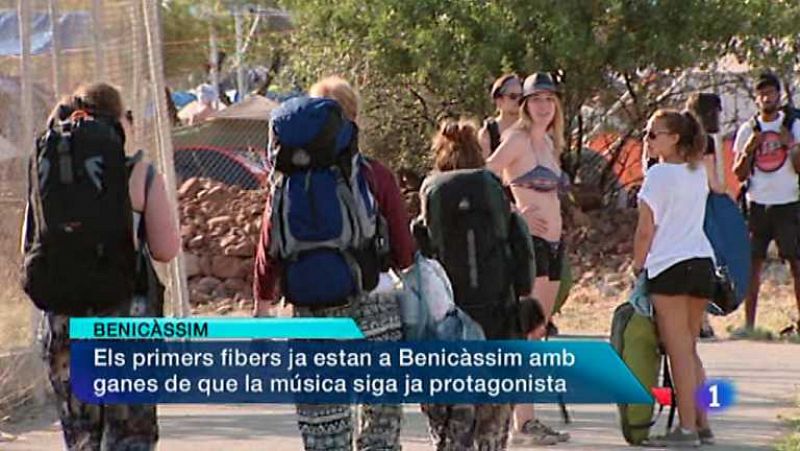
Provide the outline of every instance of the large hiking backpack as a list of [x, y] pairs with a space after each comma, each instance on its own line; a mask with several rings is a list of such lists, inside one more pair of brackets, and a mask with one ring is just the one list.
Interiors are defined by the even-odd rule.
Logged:
[[323, 98], [298, 97], [288, 101], [272, 112], [271, 124], [270, 155], [278, 174], [272, 186], [272, 203], [270, 255], [283, 263], [282, 288], [287, 300], [296, 305], [320, 307], [347, 304], [351, 297], [375, 288], [388, 251], [386, 227], [364, 172], [371, 169], [357, 150], [357, 130], [354, 124], [344, 118], [341, 108], [335, 101]]
[[513, 326], [507, 321], [517, 306], [517, 297], [528, 294], [535, 274], [532, 242], [527, 227], [521, 217], [511, 212], [509, 201], [498, 178], [485, 168], [437, 173], [426, 178], [421, 188], [422, 214], [415, 224], [415, 233], [424, 255], [437, 259], [445, 269], [452, 284], [456, 304], [480, 324], [488, 338], [505, 337]]
[[749, 289], [751, 266], [751, 252], [748, 228], [743, 216], [735, 202], [725, 194], [709, 193], [706, 205], [706, 214], [704, 220], [704, 231], [714, 251], [716, 268], [715, 292], [707, 311], [716, 315], [726, 315], [735, 311], [745, 298]]
[[[651, 318], [638, 314], [628, 301], [615, 308], [612, 320], [610, 342], [625, 363], [649, 393], [659, 385], [659, 373], [663, 367], [662, 386], [672, 387], [671, 376], [667, 359], [661, 355], [656, 327]], [[620, 425], [625, 440], [632, 445], [641, 445], [649, 436], [651, 427], [656, 424], [657, 417], [654, 418], [654, 404], [618, 404]], [[671, 429], [675, 413], [675, 400], [672, 396], [667, 429]], [[664, 408], [662, 403], [659, 407], [659, 416]]]
[[37, 141], [36, 150], [29, 163], [28, 211], [26, 217], [22, 287], [36, 306], [44, 311], [74, 316], [101, 313], [129, 300], [132, 294], [135, 262], [131, 211], [124, 145], [124, 134], [120, 125], [114, 120], [93, 116], [82, 110], [64, 112]]

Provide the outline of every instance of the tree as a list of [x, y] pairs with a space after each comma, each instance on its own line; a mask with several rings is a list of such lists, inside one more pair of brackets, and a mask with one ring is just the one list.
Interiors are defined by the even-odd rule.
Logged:
[[[236, 53], [234, 20], [231, 9], [238, 4], [257, 7], [274, 7], [275, 1], [266, 0], [162, 0], [162, 22], [164, 27], [165, 45], [165, 69], [167, 77], [173, 78], [193, 73], [202, 73], [210, 58], [209, 34], [212, 28], [216, 31], [218, 50], [226, 53], [228, 66], [236, 64], [233, 57]], [[259, 64], [269, 66], [274, 55], [268, 21], [261, 21], [245, 56], [245, 63]], [[246, 32], [253, 23], [254, 18], [248, 17], [245, 26]]]
[[[564, 0], [557, 2], [545, 0], [422, 0], [411, 2], [404, 0], [339, 0], [285, 0], [281, 3], [295, 15], [297, 29], [285, 43], [291, 55], [291, 78], [305, 86], [323, 74], [338, 73], [357, 83], [364, 98], [363, 124], [366, 129], [366, 147], [397, 165], [424, 165], [428, 138], [439, 118], [445, 115], [487, 115], [491, 107], [487, 92], [492, 79], [506, 70], [528, 73], [534, 70], [559, 71], [564, 75], [564, 101], [572, 130], [578, 127], [582, 106], [606, 106], [627, 92], [632, 101], [628, 107], [632, 123], [640, 123], [653, 106], [650, 92], [679, 70], [712, 62], [726, 49], [748, 9], [724, 0]], [[574, 150], [581, 140], [572, 140]]]

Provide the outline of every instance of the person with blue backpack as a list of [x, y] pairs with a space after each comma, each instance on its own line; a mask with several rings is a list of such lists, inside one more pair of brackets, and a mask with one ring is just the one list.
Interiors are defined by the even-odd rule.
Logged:
[[[720, 117], [722, 110], [721, 98], [717, 94], [706, 92], [695, 92], [688, 97], [685, 105], [685, 109], [693, 112], [700, 121], [706, 134], [706, 146], [703, 157], [703, 161], [709, 180], [709, 186], [712, 192], [723, 194], [727, 191], [724, 181], [717, 177], [716, 145], [711, 134], [720, 132]], [[707, 339], [715, 339], [715, 333], [709, 321], [708, 314], [705, 314], [700, 334], [700, 338]], [[652, 157], [648, 158], [647, 154], [643, 152], [643, 160], [646, 170], [658, 163], [658, 158]]]
[[[403, 200], [393, 175], [383, 166], [361, 154], [358, 148], [356, 118], [358, 103], [354, 90], [342, 79], [325, 79], [310, 90], [320, 97], [302, 97], [291, 99], [272, 112], [270, 127], [270, 153], [277, 173], [267, 202], [255, 266], [254, 288], [256, 316], [273, 316], [276, 302], [282, 297], [293, 306], [294, 316], [353, 317], [368, 340], [402, 340], [402, 325], [397, 292], [386, 286], [386, 272], [391, 268], [402, 270], [412, 263], [414, 250]], [[350, 450], [353, 446], [352, 412], [349, 405], [320, 405], [298, 404], [298, 424], [306, 450]], [[364, 405], [357, 449], [400, 450], [399, 438], [402, 419], [402, 405]]]
[[706, 414], [697, 407], [695, 396], [697, 390], [705, 381], [705, 373], [696, 345], [706, 308], [715, 294], [716, 284], [714, 251], [704, 229], [709, 188], [708, 176], [702, 162], [706, 141], [702, 126], [690, 111], [659, 110], [650, 117], [645, 134], [645, 149], [649, 155], [659, 158], [659, 162], [648, 171], [639, 194], [639, 218], [634, 240], [634, 254], [633, 269], [635, 275], [645, 274], [646, 288], [654, 308], [659, 337], [666, 350], [671, 368], [681, 425], [663, 436], [650, 438], [647, 445], [661, 447], [698, 446], [702, 443], [714, 443]]
[[[739, 181], [743, 183], [741, 202], [748, 220], [752, 244], [752, 258], [750, 291], [745, 303], [746, 320], [744, 327], [735, 331], [732, 336], [745, 337], [755, 326], [757, 305], [762, 272], [769, 245], [772, 241], [776, 242], [780, 259], [788, 261], [792, 276], [798, 312], [800, 308], [800, 189], [798, 185], [800, 170], [800, 117], [792, 106], [780, 107], [781, 91], [780, 79], [772, 72], [762, 72], [756, 80], [754, 92], [758, 113], [739, 127], [734, 143], [734, 172]], [[800, 333], [800, 323], [790, 328]]]

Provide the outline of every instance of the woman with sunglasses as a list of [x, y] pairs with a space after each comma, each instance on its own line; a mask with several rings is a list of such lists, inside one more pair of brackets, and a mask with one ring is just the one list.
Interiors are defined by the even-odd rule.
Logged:
[[[558, 291], [564, 254], [561, 240], [562, 222], [559, 189], [566, 186], [565, 176], [560, 167], [560, 155], [564, 147], [564, 118], [555, 83], [550, 75], [545, 73], [537, 73], [526, 78], [523, 87], [518, 122], [507, 131], [499, 147], [487, 160], [487, 167], [501, 177], [510, 188], [516, 207], [525, 219], [533, 236], [536, 264], [536, 276], [533, 288], [533, 297], [540, 302], [546, 317], [545, 323], [549, 320]], [[570, 434], [557, 431], [535, 419], [532, 404], [515, 406], [515, 426], [512, 444], [551, 445], [569, 440]], [[539, 335], [529, 335], [529, 339], [541, 339]]]
[[519, 101], [522, 95], [522, 83], [519, 77], [514, 73], [501, 76], [494, 83], [491, 90], [491, 96], [496, 108], [496, 116], [487, 119], [478, 133], [478, 139], [483, 152], [483, 157], [488, 158], [497, 148], [500, 144], [502, 134], [519, 120]]
[[706, 414], [696, 406], [695, 395], [705, 378], [702, 362], [697, 352], [696, 343], [703, 320], [703, 314], [713, 293], [714, 268], [713, 251], [703, 229], [709, 185], [708, 177], [702, 160], [706, 144], [705, 134], [697, 118], [690, 111], [659, 110], [649, 119], [645, 135], [645, 150], [660, 161], [647, 172], [639, 197], [639, 218], [634, 241], [634, 272], [637, 276], [644, 270], [647, 278], [647, 289], [653, 304], [660, 338], [666, 350], [671, 365], [680, 421], [680, 426], [663, 436], [651, 438], [648, 445], [662, 447], [683, 447], [714, 443]]

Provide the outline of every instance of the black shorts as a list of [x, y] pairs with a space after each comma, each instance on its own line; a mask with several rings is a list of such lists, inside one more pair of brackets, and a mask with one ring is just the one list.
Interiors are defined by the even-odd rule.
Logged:
[[766, 258], [768, 246], [772, 240], [776, 241], [780, 257], [784, 259], [794, 260], [800, 257], [800, 247], [798, 243], [798, 236], [800, 232], [800, 202], [778, 205], [764, 205], [752, 202], [749, 205], [748, 227], [750, 232], [752, 257], [760, 259]]
[[656, 294], [674, 296], [687, 295], [700, 298], [711, 299], [715, 291], [715, 271], [712, 259], [708, 258], [694, 258], [674, 264], [653, 279], [647, 278], [647, 289], [649, 294]]
[[564, 249], [563, 242], [551, 242], [535, 236], [532, 236], [535, 257], [536, 271], [536, 277], [547, 277], [551, 281], [560, 281], [561, 277], [564, 254]]

